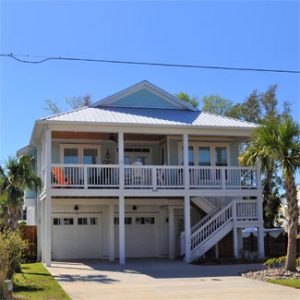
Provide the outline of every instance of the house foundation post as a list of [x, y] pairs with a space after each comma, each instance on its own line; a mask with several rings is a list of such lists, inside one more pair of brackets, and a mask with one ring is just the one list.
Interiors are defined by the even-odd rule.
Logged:
[[174, 208], [171, 206], [169, 206], [168, 209], [168, 218], [169, 236], [169, 257], [170, 259], [174, 259], [175, 257], [175, 229], [174, 212]]
[[40, 243], [41, 247], [41, 260], [44, 264], [45, 262], [45, 199], [40, 199], [40, 217], [41, 223], [40, 231], [41, 241]]
[[185, 262], [190, 264], [191, 260], [191, 228], [190, 207], [189, 185], [189, 167], [188, 146], [188, 134], [184, 133], [186, 134], [183, 134], [183, 155], [184, 177], [184, 186], [185, 190], [184, 203], [184, 219], [185, 241]]
[[119, 263], [122, 265], [126, 264], [125, 263], [125, 201], [124, 196], [119, 196]]
[[235, 226], [233, 229], [233, 244], [234, 258], [238, 259], [237, 258], [239, 257], [238, 250], [238, 240], [237, 229]]
[[115, 249], [114, 244], [115, 246], [114, 233], [114, 206], [113, 204], [109, 204], [108, 207], [108, 214], [109, 232], [109, 259], [110, 261], [114, 261], [115, 259]]
[[262, 226], [258, 227], [257, 233], [258, 249], [258, 258], [263, 259], [265, 258], [264, 240], [264, 228], [265, 227]]
[[51, 265], [51, 247], [52, 233], [51, 235], [52, 229], [52, 217], [51, 219], [52, 211], [52, 200], [50, 195], [46, 195], [45, 204], [45, 250], [45, 263], [47, 267], [50, 267]]
[[52, 208], [51, 185], [51, 170], [52, 152], [51, 133], [51, 129], [48, 128], [45, 133], [45, 166], [46, 170], [45, 183], [45, 187], [46, 195], [44, 209], [45, 207], [45, 262], [46, 266], [51, 266], [51, 253], [52, 231]]
[[238, 258], [241, 258], [243, 255], [243, 237], [242, 228], [238, 228], [237, 231], [237, 235], [238, 251]]
[[233, 200], [232, 212], [233, 222], [233, 253], [235, 258], [237, 259], [239, 255], [238, 252], [238, 236], [236, 222], [236, 215], [237, 217], [236, 210], [236, 202], [237, 201]]
[[125, 263], [125, 208], [124, 187], [124, 132], [120, 131], [119, 133], [118, 131], [118, 147], [119, 169], [119, 191], [120, 195], [119, 196], [119, 263], [122, 265], [126, 264]]
[[184, 199], [184, 220], [185, 238], [185, 261], [186, 263], [190, 263], [191, 261], [191, 229], [190, 210], [190, 198], [189, 196], [185, 196]]

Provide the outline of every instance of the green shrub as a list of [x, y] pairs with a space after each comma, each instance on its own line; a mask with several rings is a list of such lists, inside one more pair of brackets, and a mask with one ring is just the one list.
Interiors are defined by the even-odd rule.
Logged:
[[264, 262], [264, 265], [268, 268], [272, 268], [276, 267], [277, 261], [277, 259], [275, 258], [270, 258]]
[[299, 267], [300, 267], [300, 257], [297, 257], [296, 260], [296, 266]]
[[23, 241], [18, 231], [4, 230], [0, 232], [0, 246], [1, 244], [0, 251], [0, 299], [2, 299], [4, 292], [4, 281], [7, 279], [11, 279], [16, 271], [20, 269], [20, 264], [23, 258], [24, 252], [27, 248], [27, 242]]
[[279, 257], [276, 259], [277, 267], [281, 267], [285, 264], [286, 258], [286, 256], [283, 256]]
[[[274, 258], [270, 258], [264, 262], [264, 265], [268, 268], [274, 268], [283, 267], [286, 261], [286, 256], [280, 256], [282, 257]], [[296, 260], [296, 266], [299, 267], [300, 267], [300, 257], [297, 257]]]

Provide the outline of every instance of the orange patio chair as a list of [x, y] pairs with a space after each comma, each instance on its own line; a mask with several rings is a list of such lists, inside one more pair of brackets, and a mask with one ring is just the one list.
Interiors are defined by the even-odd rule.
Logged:
[[59, 185], [67, 185], [72, 183], [66, 179], [68, 178], [66, 178], [63, 170], [59, 167], [53, 167], [52, 170], [53, 175], [56, 183]]

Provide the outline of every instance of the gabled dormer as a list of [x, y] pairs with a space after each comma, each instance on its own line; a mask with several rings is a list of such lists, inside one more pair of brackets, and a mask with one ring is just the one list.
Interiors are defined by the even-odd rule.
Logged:
[[145, 80], [108, 97], [93, 104], [94, 107], [115, 107], [138, 108], [165, 109], [182, 110], [186, 110], [197, 111], [197, 109], [191, 105], [185, 102], [180, 100], [175, 96], [165, 91], [151, 83]]

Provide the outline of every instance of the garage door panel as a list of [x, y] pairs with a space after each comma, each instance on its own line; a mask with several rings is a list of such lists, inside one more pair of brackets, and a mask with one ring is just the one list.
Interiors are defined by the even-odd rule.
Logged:
[[[101, 222], [100, 215], [90, 217], [90, 216], [73, 215], [59, 216], [54, 215], [52, 224], [52, 255], [54, 259], [65, 259], [88, 258], [99, 258], [101, 255], [101, 235], [100, 228]], [[73, 220], [73, 222], [66, 222], [68, 218]], [[65, 223], [71, 223], [70, 225], [66, 225]]]
[[[146, 214], [134, 215], [126, 214], [127, 223], [131, 217], [131, 224], [125, 224], [125, 253], [126, 257], [153, 257], [157, 256], [157, 233], [156, 226], [157, 226], [155, 218], [153, 215]], [[118, 254], [119, 248], [119, 229], [118, 222], [115, 221], [115, 242], [116, 247], [115, 248], [116, 254]], [[152, 224], [145, 224], [145, 218], [147, 222], [152, 222]]]

